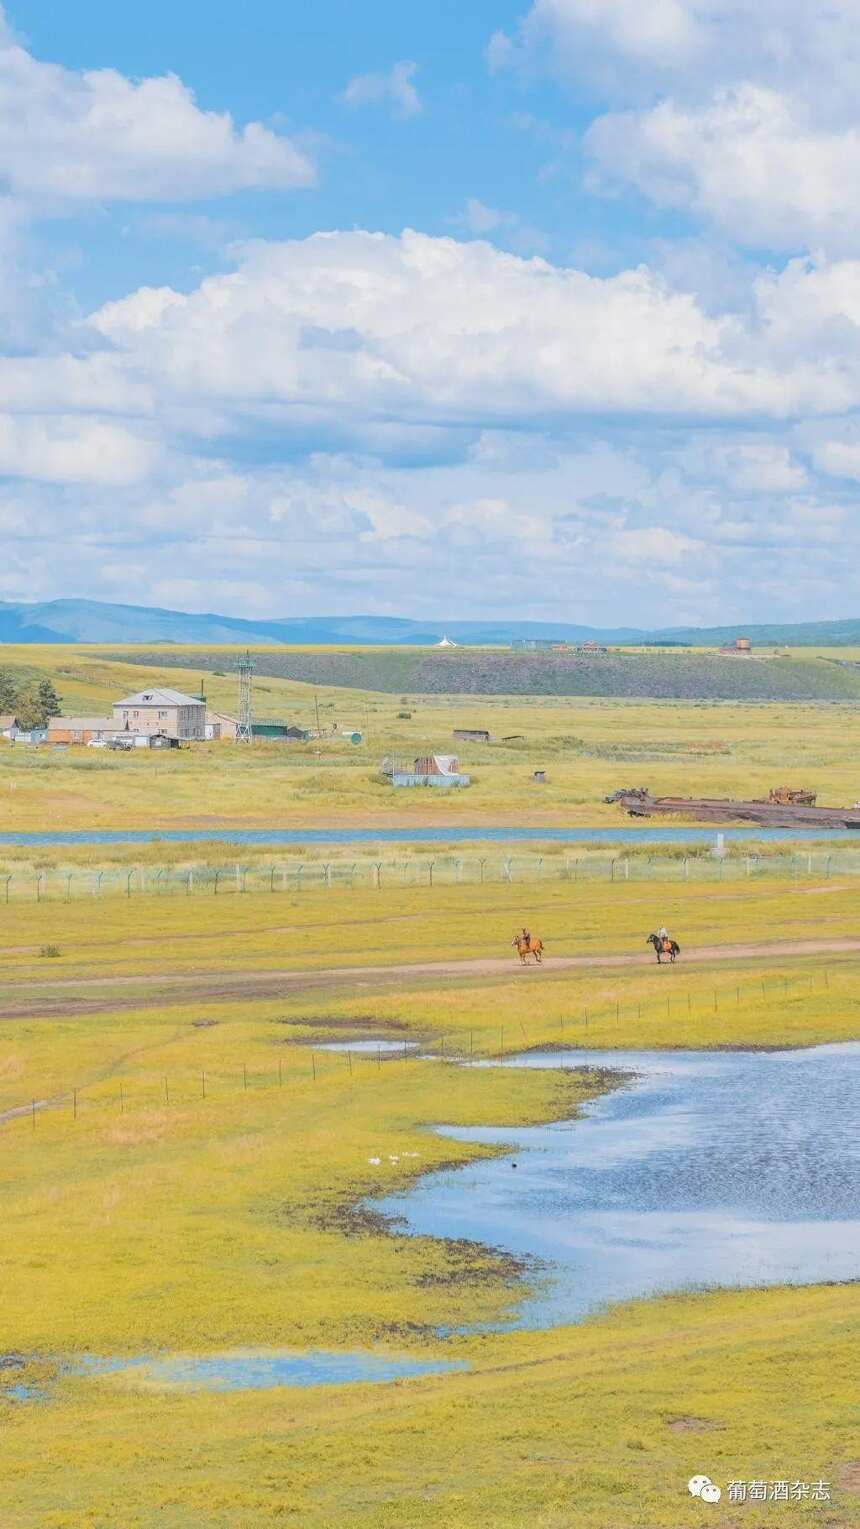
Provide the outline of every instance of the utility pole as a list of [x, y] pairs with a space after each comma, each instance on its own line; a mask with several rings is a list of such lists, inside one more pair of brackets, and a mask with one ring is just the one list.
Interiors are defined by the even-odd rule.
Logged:
[[253, 740], [253, 680], [254, 664], [248, 650], [243, 658], [239, 658], [238, 667], [238, 709], [236, 741], [251, 744]]
[[314, 698], [317, 734], [318, 740], [322, 735], [321, 730], [318, 693], [314, 692]]

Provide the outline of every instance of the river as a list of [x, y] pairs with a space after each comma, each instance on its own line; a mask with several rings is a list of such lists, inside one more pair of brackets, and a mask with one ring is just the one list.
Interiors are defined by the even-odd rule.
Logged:
[[455, 825], [434, 827], [285, 829], [281, 828], [143, 829], [57, 830], [0, 832], [0, 846], [89, 845], [130, 845], [156, 842], [179, 843], [221, 842], [231, 844], [299, 846], [334, 844], [397, 844], [489, 842], [567, 843], [576, 845], [675, 844], [716, 844], [718, 835], [728, 842], [781, 842], [851, 840], [860, 844], [860, 834], [852, 830], [836, 829], [744, 828], [653, 827], [644, 825], [620, 827], [464, 827]]

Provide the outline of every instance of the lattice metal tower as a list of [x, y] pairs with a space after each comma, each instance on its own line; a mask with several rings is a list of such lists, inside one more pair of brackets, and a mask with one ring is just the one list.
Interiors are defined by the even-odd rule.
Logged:
[[245, 656], [238, 661], [238, 708], [236, 742], [253, 743], [253, 675], [255, 666], [248, 650]]

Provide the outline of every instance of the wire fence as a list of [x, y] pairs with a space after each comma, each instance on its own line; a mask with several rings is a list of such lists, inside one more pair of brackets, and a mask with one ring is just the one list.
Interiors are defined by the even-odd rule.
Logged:
[[393, 1042], [386, 1037], [368, 1047], [368, 1043], [296, 1042], [291, 1051], [303, 1053], [299, 1066], [279, 1059], [267, 1065], [177, 1069], [149, 1074], [146, 1079], [107, 1074], [86, 1084], [70, 1084], [0, 1109], [0, 1129], [16, 1127], [37, 1132], [40, 1117], [48, 1114], [76, 1127], [78, 1122], [141, 1110], [187, 1110], [241, 1097], [288, 1094], [290, 1090], [339, 1080], [350, 1088], [378, 1077], [393, 1064], [424, 1062], [464, 1065], [473, 1062], [504, 1064], [531, 1050], [571, 1051], [570, 1070], [577, 1068], [575, 1049], [606, 1045], [606, 1030], [666, 1018], [690, 1029], [683, 1039], [703, 1046], [703, 1026], [751, 1001], [762, 1012], [784, 1015], [786, 1002], [828, 994], [831, 984], [830, 968], [818, 966], [810, 971], [688, 983], [658, 996], [633, 997], [629, 990], [595, 1006], [585, 1006], [542, 1024], [551, 1033], [536, 1040], [523, 1023], [507, 1021], [494, 1030], [450, 1029], [433, 1037], [410, 1035]]
[[564, 881], [576, 883], [677, 882], [740, 882], [769, 878], [787, 880], [860, 875], [860, 853], [805, 851], [775, 855], [582, 857], [520, 855], [482, 856], [392, 857], [350, 862], [310, 860], [270, 863], [153, 867], [32, 870], [0, 873], [0, 902], [68, 902], [78, 898], [161, 896], [230, 896], [254, 894], [282, 895], [322, 889], [390, 890], [399, 888]]

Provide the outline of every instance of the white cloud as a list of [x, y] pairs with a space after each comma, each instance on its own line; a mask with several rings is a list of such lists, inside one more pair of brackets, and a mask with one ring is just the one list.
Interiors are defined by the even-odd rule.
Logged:
[[756, 85], [723, 93], [701, 109], [665, 100], [650, 111], [618, 113], [597, 119], [586, 139], [597, 166], [610, 178], [633, 184], [659, 205], [687, 208], [749, 246], [792, 249], [822, 245], [832, 250], [856, 248], [860, 239], [860, 214], [854, 194], [860, 170], [860, 126], [831, 130], [815, 127], [803, 103]]
[[495, 241], [519, 254], [546, 254], [550, 241], [544, 233], [526, 222], [515, 212], [504, 211], [490, 206], [475, 198], [469, 198], [463, 210], [449, 221], [453, 226], [479, 237], [493, 235]]
[[109, 201], [165, 201], [215, 197], [262, 187], [281, 189], [310, 185], [315, 175], [309, 158], [291, 142], [257, 121], [239, 128], [229, 114], [201, 110], [189, 89], [174, 74], [133, 82], [114, 70], [75, 71], [37, 60], [5, 33], [0, 33], [0, 176], [13, 194], [44, 205]]
[[[514, 416], [530, 421], [555, 412], [631, 411], [725, 418], [753, 413], [776, 416], [844, 409], [860, 399], [860, 347], [847, 343], [825, 366], [810, 370], [806, 327], [786, 306], [786, 295], [799, 284], [813, 286], [819, 274], [807, 269], [761, 285], [762, 323], [752, 326], [731, 315], [707, 316], [691, 295], [672, 290], [645, 267], [606, 279], [507, 254], [483, 242], [460, 242], [407, 232], [399, 238], [361, 233], [318, 235], [300, 242], [250, 245], [242, 252], [238, 272], [208, 278], [188, 296], [143, 289], [93, 315], [92, 326], [116, 347], [131, 377], [146, 380], [168, 406], [307, 411], [302, 419], [380, 416], [416, 423], [458, 419], [463, 426]], [[859, 266], [843, 277], [860, 307]]]
[[860, 481], [860, 444], [855, 442], [829, 441], [818, 446], [813, 453], [815, 463], [819, 470], [831, 476]]
[[821, 112], [854, 111], [860, 44], [855, 0], [827, 0], [827, 4], [810, 4], [805, 0], [758, 0], [754, 8], [745, 0], [592, 0], [534, 0], [514, 39], [495, 38], [493, 55], [497, 63], [543, 58], [590, 90], [615, 99], [637, 95], [647, 100], [666, 88], [692, 96], [753, 79], [776, 89], [801, 88], [818, 97]]
[[406, 118], [420, 114], [423, 108], [421, 100], [413, 81], [418, 66], [412, 61], [399, 61], [386, 73], [372, 73], [356, 76], [350, 81], [339, 99], [344, 105], [353, 108], [382, 104], [390, 105], [396, 115]]
[[860, 124], [856, 93], [860, 48], [856, 0], [831, 0], [823, 6], [801, 0], [760, 0], [751, 10], [747, 0], [549, 0], [535, 0], [515, 38], [493, 44], [496, 63], [548, 63], [592, 96], [617, 108], [592, 124], [587, 141], [598, 170], [611, 182], [634, 186], [661, 207], [682, 208], [747, 246], [793, 251], [816, 248], [845, 253], [860, 248], [860, 221], [854, 191], [860, 166]]
[[151, 444], [132, 431], [114, 423], [91, 418], [83, 422], [78, 418], [30, 418], [26, 416], [0, 415], [0, 474], [58, 483], [81, 484], [126, 485], [142, 481], [155, 465], [156, 453]]

